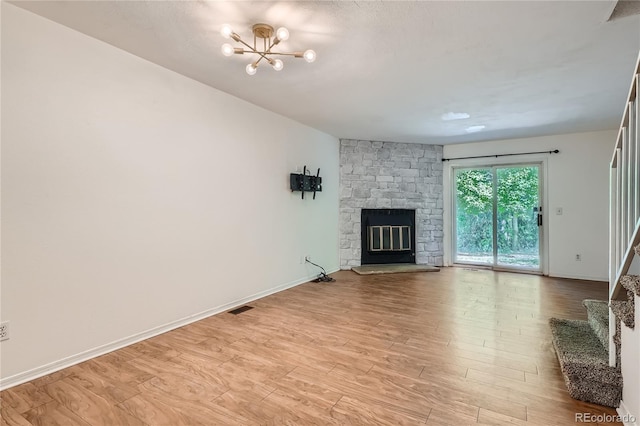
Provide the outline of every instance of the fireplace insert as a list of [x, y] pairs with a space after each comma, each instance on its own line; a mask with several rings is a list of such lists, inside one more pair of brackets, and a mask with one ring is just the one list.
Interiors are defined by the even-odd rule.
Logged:
[[361, 264], [415, 263], [415, 210], [401, 209], [362, 209], [361, 218], [361, 237], [362, 245]]

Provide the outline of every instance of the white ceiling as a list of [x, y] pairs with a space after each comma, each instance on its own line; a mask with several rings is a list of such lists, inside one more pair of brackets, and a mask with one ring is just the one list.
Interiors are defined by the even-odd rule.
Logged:
[[[618, 128], [633, 69], [640, 49], [640, 19], [637, 15], [606, 22], [614, 7], [613, 1], [357, 1], [216, 2], [190, 1], [20, 1], [15, 4], [208, 85], [341, 138], [443, 144], [611, 129]], [[250, 27], [258, 21], [289, 28], [291, 37], [280, 45], [283, 51], [315, 49], [319, 58], [311, 65], [300, 59], [285, 58], [285, 70], [278, 72], [262, 66], [255, 76], [248, 76], [243, 69], [250, 60], [247, 55], [225, 58], [219, 49], [225, 41], [218, 31], [226, 22], [247, 41], [252, 38]], [[469, 113], [470, 119], [444, 122], [440, 117], [446, 112]], [[477, 125], [486, 126], [483, 131], [469, 134], [464, 129]]]

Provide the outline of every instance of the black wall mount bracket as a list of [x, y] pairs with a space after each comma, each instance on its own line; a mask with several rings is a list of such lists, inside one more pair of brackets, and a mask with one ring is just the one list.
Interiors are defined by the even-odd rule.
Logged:
[[302, 174], [298, 173], [290, 173], [290, 185], [291, 191], [301, 191], [301, 198], [304, 199], [305, 192], [313, 192], [313, 200], [316, 196], [316, 193], [322, 191], [322, 179], [320, 176], [320, 169], [319, 167], [315, 176], [306, 173], [308, 172], [306, 165], [304, 166]]

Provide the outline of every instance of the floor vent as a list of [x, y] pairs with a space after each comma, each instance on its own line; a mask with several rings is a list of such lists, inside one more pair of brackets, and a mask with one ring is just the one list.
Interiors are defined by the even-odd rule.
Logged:
[[244, 306], [240, 307], [233, 310], [227, 312], [235, 315], [237, 315], [246, 311], [253, 309], [253, 307], [244, 305], [246, 306]]

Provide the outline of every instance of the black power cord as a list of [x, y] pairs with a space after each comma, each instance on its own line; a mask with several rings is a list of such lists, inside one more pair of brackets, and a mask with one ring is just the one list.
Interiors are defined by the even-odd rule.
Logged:
[[321, 269], [322, 271], [319, 275], [313, 282], [333, 282], [336, 280], [328, 275], [323, 267], [312, 262], [307, 258], [305, 256], [305, 261]]

